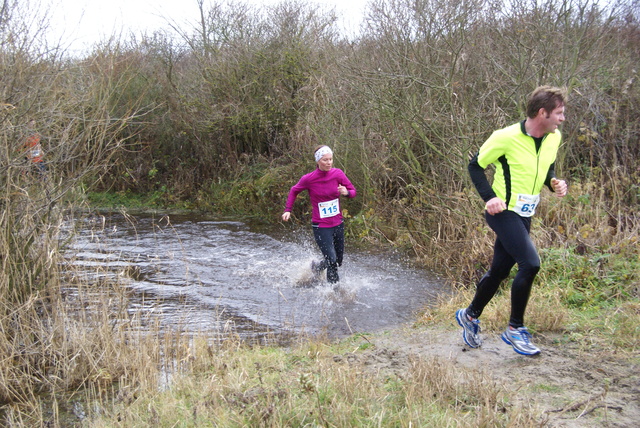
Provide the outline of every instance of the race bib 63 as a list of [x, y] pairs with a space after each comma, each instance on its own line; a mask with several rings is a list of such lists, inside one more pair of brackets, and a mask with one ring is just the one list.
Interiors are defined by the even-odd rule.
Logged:
[[530, 217], [534, 215], [537, 206], [540, 200], [540, 195], [534, 195], [518, 194], [516, 204], [512, 211], [517, 213], [523, 217]]

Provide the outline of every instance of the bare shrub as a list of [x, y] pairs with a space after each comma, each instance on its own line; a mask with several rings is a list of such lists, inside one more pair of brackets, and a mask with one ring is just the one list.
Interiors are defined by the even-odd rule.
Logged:
[[[0, 278], [0, 403], [23, 403], [36, 416], [39, 393], [71, 389], [87, 383], [104, 381], [102, 374], [113, 380], [125, 371], [121, 353], [125, 349], [114, 349], [123, 339], [123, 330], [113, 330], [108, 320], [89, 320], [70, 316], [64, 304], [63, 293], [69, 279], [64, 277], [64, 248], [73, 235], [73, 220], [82, 201], [82, 185], [89, 185], [106, 171], [114, 155], [136, 133], [128, 125], [138, 119], [139, 100], [124, 100], [121, 96], [123, 90], [131, 82], [126, 74], [113, 74], [114, 67], [91, 70], [90, 64], [80, 64], [63, 56], [63, 50], [48, 44], [43, 36], [47, 19], [30, 16], [29, 4], [4, 2], [0, 28], [0, 180], [0, 263], [2, 267]], [[31, 152], [24, 143], [34, 132], [39, 135], [44, 166], [40, 169], [29, 157]], [[106, 317], [110, 310], [100, 312]]]

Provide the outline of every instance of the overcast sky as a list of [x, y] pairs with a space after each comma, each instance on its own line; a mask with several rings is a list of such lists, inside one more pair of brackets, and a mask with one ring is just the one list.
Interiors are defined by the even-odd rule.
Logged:
[[[198, 16], [196, 0], [40, 0], [50, 5], [52, 18], [51, 31], [57, 36], [63, 35], [65, 42], [73, 41], [72, 50], [81, 50], [110, 35], [117, 34], [122, 30], [125, 36], [131, 29], [135, 33], [163, 28], [167, 28], [167, 17], [178, 23], [195, 20]], [[307, 0], [311, 3], [336, 8], [337, 15], [342, 19], [341, 25], [351, 32], [357, 32], [367, 0]], [[239, 3], [248, 3], [260, 5], [273, 5], [281, 2], [281, 0], [238, 0]], [[215, 0], [205, 0], [205, 4], [210, 4]]]

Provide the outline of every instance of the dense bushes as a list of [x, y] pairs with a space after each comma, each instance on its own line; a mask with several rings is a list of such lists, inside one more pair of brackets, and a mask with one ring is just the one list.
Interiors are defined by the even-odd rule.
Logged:
[[[113, 69], [109, 82], [127, 82], [113, 109], [128, 111], [134, 99], [148, 108], [142, 123], [127, 125], [128, 134], [141, 136], [128, 152], [121, 152], [101, 187], [147, 192], [165, 189], [169, 201], [190, 199], [198, 208], [214, 210], [244, 207], [275, 222], [278, 200], [299, 175], [312, 167], [310, 151], [319, 142], [335, 148], [337, 166], [344, 168], [359, 189], [359, 218], [367, 218], [366, 236], [407, 245], [426, 261], [471, 275], [473, 264], [484, 263], [485, 253], [469, 254], [470, 243], [483, 237], [478, 229], [480, 205], [466, 175], [466, 162], [492, 130], [523, 118], [525, 95], [541, 83], [568, 87], [570, 96], [557, 171], [578, 191], [589, 188], [596, 192], [584, 197], [607, 204], [607, 212], [593, 225], [638, 223], [628, 209], [640, 204], [639, 127], [636, 117], [640, 96], [637, 83], [640, 33], [637, 2], [618, 1], [602, 6], [591, 0], [539, 1], [514, 0], [508, 6], [492, 0], [446, 1], [372, 1], [358, 39], [346, 40], [337, 35], [330, 12], [289, 1], [265, 11], [239, 5], [203, 9], [198, 27], [179, 29], [176, 39], [162, 34], [92, 53], [86, 61], [100, 65], [93, 72], [102, 75]], [[564, 226], [564, 239], [574, 242], [586, 215], [557, 208], [543, 221]], [[246, 171], [287, 164], [279, 180], [268, 180]], [[221, 193], [224, 183], [244, 191]]]
[[[367, 227], [355, 235], [405, 244], [435, 264], [470, 273], [464, 259], [482, 263], [483, 254], [469, 255], [469, 243], [483, 236], [478, 230], [480, 205], [466, 175], [466, 162], [492, 130], [522, 118], [526, 94], [541, 83], [568, 87], [570, 96], [558, 171], [576, 190], [592, 188], [599, 194], [584, 196], [607, 204], [606, 214], [597, 221], [621, 225], [638, 224], [629, 209], [640, 204], [638, 122], [639, 15], [637, 2], [619, 0], [602, 5], [592, 0], [536, 1], [514, 0], [507, 5], [493, 0], [444, 1], [377, 0], [370, 3], [358, 38], [347, 40], [337, 32], [333, 12], [298, 2], [286, 2], [262, 10], [243, 4], [205, 6], [203, 1], [199, 21], [191, 28], [172, 24], [154, 34], [128, 40], [111, 40], [97, 46], [83, 58], [67, 58], [60, 51], [27, 49], [13, 42], [11, 20], [3, 27], [2, 64], [3, 101], [17, 108], [3, 111], [5, 142], [16, 141], [28, 118], [36, 118], [46, 139], [52, 170], [62, 179], [83, 176], [83, 183], [96, 189], [158, 194], [163, 201], [209, 210], [247, 209], [275, 222], [287, 188], [313, 166], [310, 151], [319, 142], [335, 148], [337, 165], [346, 171], [359, 189], [358, 204], [351, 207]], [[542, 220], [563, 225], [566, 239], [573, 239], [582, 224], [574, 211], [556, 209]]]

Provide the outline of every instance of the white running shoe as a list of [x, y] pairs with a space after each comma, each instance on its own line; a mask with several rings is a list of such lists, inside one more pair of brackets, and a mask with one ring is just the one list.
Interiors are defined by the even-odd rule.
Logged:
[[480, 337], [480, 321], [477, 319], [470, 319], [466, 313], [466, 309], [459, 309], [455, 314], [457, 322], [463, 329], [463, 340], [469, 347], [473, 348], [477, 348], [482, 345], [482, 341]]
[[531, 336], [526, 327], [520, 327], [515, 329], [509, 327], [502, 333], [501, 337], [504, 342], [512, 346], [515, 351], [516, 352], [522, 355], [528, 355], [528, 356], [540, 354], [541, 350], [531, 343]]

